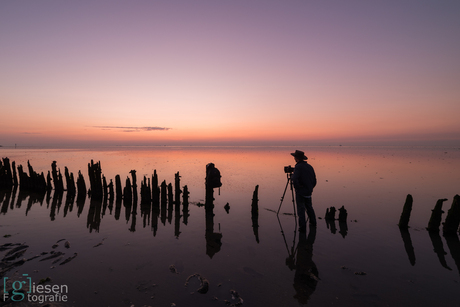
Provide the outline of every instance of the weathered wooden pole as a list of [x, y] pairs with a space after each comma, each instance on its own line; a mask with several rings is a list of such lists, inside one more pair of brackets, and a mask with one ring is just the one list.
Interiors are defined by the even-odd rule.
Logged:
[[167, 185], [165, 179], [161, 184], [160, 188], [161, 190], [160, 197], [161, 195], [160, 207], [161, 205], [160, 216], [161, 222], [162, 222], [164, 226], [166, 221], [167, 205]]
[[47, 175], [46, 184], [46, 188], [49, 193], [52, 189], [52, 185], [51, 180], [52, 182], [50, 171], [48, 171]]
[[137, 203], [138, 196], [137, 191], [137, 181], [136, 170], [131, 170], [130, 172], [132, 176], [132, 190], [134, 203], [138, 204]]
[[333, 220], [331, 221], [335, 220], [335, 215], [336, 211], [335, 207], [332, 206], [332, 207], [326, 209], [325, 219], [328, 220]]
[[1, 159], [4, 161], [0, 168], [0, 189], [11, 189], [13, 186], [13, 178], [9, 158], [6, 157]]
[[178, 171], [175, 175], [175, 204], [178, 205], [180, 204], [180, 195], [182, 192], [180, 188], [180, 176]]
[[432, 212], [428, 225], [427, 230], [431, 232], [439, 232], [439, 228], [441, 224], [442, 216], [444, 212], [442, 209], [443, 202], [448, 200], [446, 199], [439, 199], [436, 203], [436, 204], [433, 210], [432, 208]]
[[103, 195], [102, 178], [101, 179], [102, 174], [101, 165], [98, 161], [95, 165], [92, 159], [90, 164], [88, 164], [88, 174], [90, 179], [91, 193], [91, 197], [94, 198], [102, 200]]
[[110, 183], [108, 184], [109, 196], [109, 201], [113, 201], [114, 199], [114, 185], [112, 179], [110, 179]]
[[188, 224], [189, 210], [189, 193], [187, 185], [186, 184], [183, 188], [183, 211], [182, 209], [183, 215], [183, 222], [186, 226]]
[[158, 176], [155, 169], [154, 172], [154, 174], [152, 176], [152, 198], [153, 208], [154, 208], [158, 209], [160, 204], [160, 191], [158, 177]]
[[69, 168], [65, 167], [65, 174], [67, 190], [67, 194], [74, 195], [76, 194], [76, 190], [75, 183], [73, 175], [73, 173], [69, 173], [68, 169]]
[[108, 187], [106, 178], [103, 174], [102, 177], [102, 187], [103, 195], [104, 199], [107, 199], [108, 197]]
[[259, 214], [258, 201], [258, 193], [259, 185], [256, 185], [253, 195], [251, 206], [251, 216], [253, 232], [255, 236], [256, 242], [258, 243], [260, 242], [258, 228], [259, 228], [258, 221]]
[[398, 226], [401, 228], [406, 229], [409, 227], [408, 225], [412, 208], [413, 200], [411, 194], [408, 194], [403, 208], [402, 214], [401, 214]]
[[12, 174], [13, 186], [16, 187], [18, 186], [18, 180], [16, 171], [15, 162], [16, 161], [12, 161]]
[[448, 211], [443, 227], [443, 235], [446, 236], [455, 236], [459, 228], [460, 222], [460, 197], [459, 195], [455, 195], [451, 207]]
[[53, 161], [51, 167], [52, 165], [52, 173], [54, 184], [55, 191], [59, 193], [63, 193], [64, 189], [62, 177], [62, 173], [61, 175], [59, 168], [58, 170], [57, 167], [56, 161]]
[[86, 193], [87, 193], [85, 181], [81, 171], [79, 171], [77, 179], [77, 191], [78, 189], [77, 196], [77, 200], [86, 198]]
[[117, 201], [122, 199], [122, 196], [123, 194], [121, 182], [120, 175], [117, 174], [115, 177], [116, 196], [116, 199]]
[[339, 218], [338, 218], [340, 222], [346, 222], [347, 218], [347, 211], [344, 207], [343, 205], [342, 207], [338, 209], [339, 211]]
[[131, 183], [129, 177], [126, 178], [126, 183], [124, 189], [123, 198], [125, 206], [127, 204], [131, 205], [132, 203], [132, 188]]

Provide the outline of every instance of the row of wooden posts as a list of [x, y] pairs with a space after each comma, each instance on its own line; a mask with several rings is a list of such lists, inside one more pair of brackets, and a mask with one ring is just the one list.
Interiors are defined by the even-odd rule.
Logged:
[[[459, 230], [460, 222], [460, 195], [455, 195], [450, 209], [448, 210], [447, 215], [442, 227], [444, 237], [445, 236], [451, 236], [456, 235]], [[428, 231], [433, 232], [439, 232], [441, 224], [443, 211], [442, 208], [443, 202], [448, 200], [446, 199], [439, 199], [436, 204], [432, 212], [427, 228]], [[412, 209], [413, 199], [412, 195], [408, 194], [401, 214], [398, 226], [402, 229], [407, 229], [409, 226], [409, 222], [410, 216]]]
[[[28, 160], [28, 167], [29, 175], [24, 171], [22, 165], [17, 166], [18, 173], [16, 170], [15, 162], [10, 162], [8, 158], [3, 158], [0, 162], [0, 189], [10, 189], [19, 185], [22, 190], [31, 192], [44, 193], [53, 189], [53, 181], [55, 193], [60, 194], [66, 190], [68, 195], [77, 196], [77, 199], [85, 198], [88, 193], [93, 200], [101, 200], [104, 198], [120, 200], [122, 199], [126, 202], [131, 202], [138, 199], [137, 186], [137, 178], [135, 169], [130, 171], [131, 179], [127, 176], [124, 188], [122, 186], [120, 175], [116, 175], [114, 184], [111, 178], [107, 184], [107, 179], [102, 173], [100, 162], [94, 163], [93, 159], [88, 165], [88, 173], [90, 184], [90, 188], [88, 191], [82, 173], [79, 171], [76, 182], [73, 173], [69, 172], [67, 167], [65, 167], [66, 188], [64, 188], [63, 176], [55, 161], [51, 164], [51, 173], [49, 170], [46, 177], [43, 172], [39, 174], [35, 172]], [[155, 170], [151, 178], [143, 178], [140, 189], [141, 203], [146, 203], [151, 202], [159, 204], [161, 195], [161, 201], [166, 202], [166, 197], [170, 200], [174, 199], [176, 203], [180, 202], [180, 197], [183, 192], [184, 200], [188, 199], [189, 192], [187, 186], [180, 188], [180, 176], [178, 171], [175, 175], [174, 194], [172, 183], [167, 184], [164, 180], [159, 186], [158, 177]]]

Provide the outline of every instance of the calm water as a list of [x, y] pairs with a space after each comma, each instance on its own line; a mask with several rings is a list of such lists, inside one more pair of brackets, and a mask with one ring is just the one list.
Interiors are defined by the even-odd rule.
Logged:
[[[47, 173], [54, 159], [63, 174], [65, 165], [75, 176], [81, 169], [89, 189], [87, 165], [92, 160], [101, 162], [102, 172], [108, 181], [120, 174], [123, 185], [131, 170], [136, 170], [138, 189], [143, 176], [151, 177], [155, 169], [161, 182], [174, 183], [174, 174], [180, 172], [182, 188], [186, 184], [190, 192], [188, 216], [172, 207], [157, 213], [142, 208], [139, 203], [130, 207], [91, 203], [89, 197], [81, 206], [52, 195], [37, 203], [32, 196], [14, 193], [9, 197], [1, 194], [0, 244], [23, 243], [29, 246], [21, 258], [31, 259], [4, 274], [10, 281], [25, 280], [24, 273], [37, 285], [41, 279], [49, 277], [48, 285], [67, 285], [68, 301], [61, 306], [222, 306], [241, 303], [245, 306], [413, 306], [457, 305], [460, 286], [460, 243], [457, 236], [447, 240], [442, 236], [430, 236], [425, 229], [437, 199], [447, 198], [443, 208], [446, 213], [454, 196], [460, 192], [460, 148], [346, 147], [269, 148], [159, 147], [118, 147], [86, 150], [0, 149], [0, 155], [26, 167], [28, 159], [36, 171]], [[317, 174], [318, 184], [313, 193], [313, 204], [318, 217], [324, 217], [327, 208], [344, 206], [348, 213], [347, 223], [328, 225], [324, 219], [319, 220], [317, 229], [302, 236], [297, 234], [290, 189], [280, 203], [288, 179], [282, 168], [295, 163], [290, 153], [296, 149], [304, 150]], [[222, 188], [214, 190], [214, 215], [207, 215], [202, 205], [205, 201], [205, 165], [212, 161], [222, 174]], [[414, 201], [408, 234], [402, 234], [397, 225], [407, 194], [412, 194]], [[258, 185], [258, 215], [251, 212], [252, 197]], [[208, 291], [201, 294], [199, 275], [209, 283]], [[60, 258], [46, 259], [51, 251], [64, 253]], [[76, 257], [64, 265], [59, 264], [76, 253]], [[67, 240], [70, 244], [69, 249], [63, 245]], [[281, 202], [281, 213], [276, 214]]]

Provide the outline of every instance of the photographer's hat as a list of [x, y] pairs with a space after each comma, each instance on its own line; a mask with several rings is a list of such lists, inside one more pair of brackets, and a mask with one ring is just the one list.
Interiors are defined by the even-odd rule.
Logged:
[[292, 156], [301, 160], [306, 160], [308, 159], [305, 155], [303, 151], [296, 150], [294, 153], [291, 153]]

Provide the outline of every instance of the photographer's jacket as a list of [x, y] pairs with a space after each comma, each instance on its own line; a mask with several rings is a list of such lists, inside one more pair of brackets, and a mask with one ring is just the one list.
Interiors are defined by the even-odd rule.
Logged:
[[313, 167], [305, 161], [299, 161], [295, 166], [293, 175], [292, 176], [292, 180], [295, 189], [297, 193], [303, 196], [311, 196], [313, 189], [316, 185], [317, 181], [316, 180], [316, 176]]

